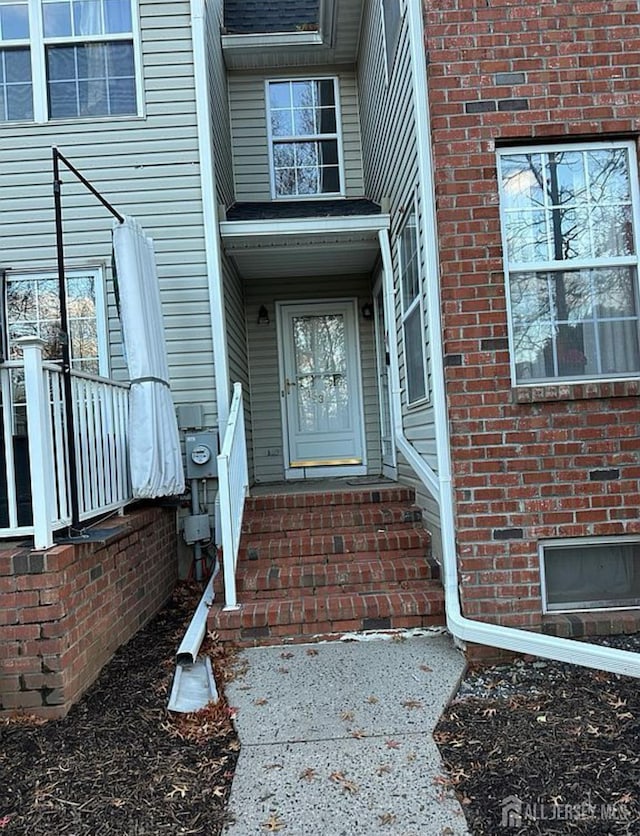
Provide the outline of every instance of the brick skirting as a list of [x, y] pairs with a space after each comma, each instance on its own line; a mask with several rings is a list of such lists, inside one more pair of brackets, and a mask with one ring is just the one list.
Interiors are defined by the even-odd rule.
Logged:
[[177, 581], [177, 531], [174, 510], [153, 507], [134, 510], [122, 517], [113, 517], [90, 543], [57, 545], [47, 551], [36, 551], [9, 543], [0, 546], [0, 715], [18, 711], [49, 718], [65, 716], [71, 706], [92, 683], [120, 645], [129, 640], [159, 609], [169, 597]]

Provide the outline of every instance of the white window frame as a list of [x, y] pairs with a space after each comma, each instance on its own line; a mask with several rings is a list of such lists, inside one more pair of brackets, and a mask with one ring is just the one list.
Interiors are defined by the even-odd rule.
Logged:
[[[44, 38], [42, 0], [29, 0], [28, 5], [30, 38], [21, 40], [9, 41], [0, 41], [0, 51], [16, 47], [29, 48], [31, 61], [33, 116], [33, 120], [8, 120], [0, 119], [0, 127], [34, 123], [79, 122], [85, 120], [93, 122], [100, 120], [121, 120], [141, 117], [144, 115], [143, 102], [142, 53], [138, 6], [138, 0], [129, 0], [131, 10], [132, 32], [103, 35], [70, 36]], [[131, 114], [103, 115], [85, 115], [70, 117], [48, 117], [48, 90], [46, 68], [46, 47], [60, 45], [79, 45], [89, 43], [114, 43], [120, 41], [133, 42], [136, 100], [136, 112]]]
[[640, 544], [640, 535], [620, 535], [611, 537], [576, 538], [554, 539], [539, 542], [538, 547], [542, 608], [543, 614], [554, 615], [571, 612], [607, 612], [632, 609], [640, 609], [640, 604], [617, 604], [598, 606], [589, 606], [587, 601], [583, 607], [577, 603], [573, 606], [559, 604], [550, 606], [547, 599], [547, 582], [545, 568], [545, 549], [554, 549], [597, 546], [624, 545]]
[[[65, 280], [87, 276], [91, 276], [94, 282], [95, 294], [96, 326], [98, 358], [98, 374], [103, 377], [109, 377], [109, 358], [108, 327], [106, 305], [106, 292], [103, 267], [94, 265], [84, 267], [77, 267], [65, 270]], [[6, 338], [6, 347], [7, 357], [10, 358], [9, 315], [7, 293], [8, 285], [14, 282], [25, 281], [36, 279], [46, 281], [58, 281], [58, 273], [54, 270], [34, 270], [23, 270], [9, 271], [5, 274], [3, 302], [7, 327]]]
[[[512, 307], [510, 275], [517, 272], [548, 273], [603, 267], [634, 267], [636, 272], [636, 296], [638, 307], [636, 313], [640, 319], [640, 189], [636, 149], [633, 141], [603, 141], [508, 146], [497, 149], [499, 205], [504, 270], [512, 385], [518, 387], [554, 385], [560, 383], [607, 382], [637, 378], [639, 372], [618, 372], [606, 375], [564, 376], [537, 378], [533, 380], [518, 379], [516, 366], [515, 329], [512, 314]], [[503, 157], [526, 154], [547, 154], [557, 152], [581, 152], [600, 149], [623, 149], [627, 150], [635, 253], [631, 255], [585, 259], [573, 259], [510, 263], [508, 252], [506, 215], [501, 186], [501, 161]]]
[[[345, 197], [345, 182], [340, 90], [339, 80], [337, 76], [308, 75], [269, 78], [265, 80], [265, 100], [270, 183], [271, 199], [281, 201], [322, 200]], [[296, 135], [280, 137], [274, 137], [272, 131], [269, 88], [271, 83], [294, 82], [315, 82], [317, 81], [332, 81], [334, 85], [334, 93], [336, 128], [335, 134]], [[273, 150], [274, 144], [284, 142], [311, 142], [336, 139], [338, 155], [339, 192], [325, 192], [309, 195], [278, 195], [276, 191], [275, 166]]]
[[[391, 77], [398, 49], [404, 14], [404, 4], [403, 0], [379, 0], [379, 6], [381, 19], [383, 51], [385, 58], [385, 68], [386, 84], [388, 85]], [[390, 1], [396, 3], [397, 7], [397, 17], [394, 16], [393, 21], [395, 25], [393, 30], [389, 32], [388, 25], [388, 19], [386, 10], [386, 6]]]
[[[425, 317], [422, 268], [420, 254], [421, 250], [419, 228], [418, 196], [414, 194], [410, 207], [405, 213], [399, 228], [396, 241], [400, 299], [401, 303], [401, 318], [405, 384], [404, 391], [407, 406], [412, 407], [423, 405], [429, 401], [429, 388], [425, 331]], [[424, 386], [424, 395], [410, 400], [407, 344], [405, 327], [407, 320], [413, 313], [418, 308], [421, 339], [422, 363], [421, 362]], [[407, 303], [405, 296], [404, 286], [405, 266], [405, 257], [403, 243], [403, 234], [413, 216], [414, 220], [416, 255], [416, 263], [418, 278], [418, 293]]]

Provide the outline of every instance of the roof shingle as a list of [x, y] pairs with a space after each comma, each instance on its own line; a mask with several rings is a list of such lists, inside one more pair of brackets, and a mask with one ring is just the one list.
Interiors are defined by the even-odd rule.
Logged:
[[224, 0], [224, 24], [227, 34], [250, 34], [312, 30], [318, 28], [319, 0]]
[[226, 216], [228, 221], [278, 220], [304, 218], [338, 217], [362, 215], [377, 215], [382, 211], [379, 205], [367, 199], [352, 199], [285, 201], [253, 202], [241, 202], [233, 204], [227, 211]]

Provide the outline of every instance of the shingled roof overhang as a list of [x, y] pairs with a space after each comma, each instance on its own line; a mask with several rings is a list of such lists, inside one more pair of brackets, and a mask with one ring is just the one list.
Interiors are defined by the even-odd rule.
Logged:
[[[347, 201], [342, 201], [346, 214], [334, 214], [335, 208], [328, 214], [298, 214], [297, 218], [290, 216], [274, 202], [270, 217], [256, 217], [256, 210], [252, 209], [252, 218], [221, 221], [220, 230], [225, 252], [235, 263], [241, 275], [247, 278], [296, 277], [349, 274], [367, 274], [372, 271], [379, 253], [378, 231], [389, 228], [390, 220], [388, 215], [380, 213], [379, 208], [367, 201], [361, 202], [368, 207], [376, 207], [375, 213], [347, 214]], [[300, 202], [308, 213], [313, 201]], [[231, 210], [230, 217], [239, 216]]]
[[363, 0], [301, 0], [300, 4], [293, 0], [269, 0], [264, 4], [255, 3], [251, 0], [246, 7], [241, 0], [236, 0], [225, 13], [225, 25], [222, 36], [222, 44], [226, 66], [230, 70], [259, 70], [299, 66], [315, 66], [356, 63]]

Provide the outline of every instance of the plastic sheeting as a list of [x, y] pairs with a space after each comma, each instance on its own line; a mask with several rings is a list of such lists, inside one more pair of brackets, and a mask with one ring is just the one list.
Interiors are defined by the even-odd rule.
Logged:
[[130, 468], [133, 496], [140, 498], [152, 498], [182, 494], [185, 486], [179, 433], [174, 406], [169, 386], [169, 376], [156, 265], [153, 242], [133, 218], [125, 218], [124, 223], [114, 225], [113, 237], [114, 257], [118, 285], [120, 313], [125, 353], [131, 384], [129, 411]]

